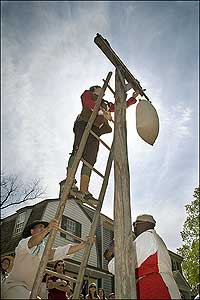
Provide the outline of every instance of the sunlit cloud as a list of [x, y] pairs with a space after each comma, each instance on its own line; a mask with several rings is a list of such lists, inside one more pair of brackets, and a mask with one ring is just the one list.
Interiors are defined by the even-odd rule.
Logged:
[[[132, 217], [135, 218], [137, 213], [150, 212], [158, 219], [159, 232], [163, 234], [172, 250], [181, 242], [179, 233], [184, 217], [184, 205], [193, 193], [197, 180], [197, 154], [198, 70], [197, 6], [195, 2], [186, 3], [132, 2], [73, 2], [5, 2], [2, 6], [2, 168], [21, 174], [26, 178], [41, 178], [43, 184], [47, 189], [47, 198], [59, 197], [59, 182], [65, 178], [67, 161], [73, 145], [73, 124], [81, 109], [80, 95], [93, 84], [102, 84], [109, 71], [113, 72], [110, 84], [115, 89], [115, 69], [94, 42], [94, 38], [98, 32], [108, 40], [113, 48], [136, 78], [140, 81], [147, 94], [158, 113], [160, 121], [160, 132], [154, 146], [147, 145], [137, 134], [135, 116], [136, 104], [127, 109], [127, 136], [131, 194]], [[112, 170], [102, 212], [113, 218], [114, 176]], [[108, 153], [101, 146], [95, 167], [104, 173]], [[93, 174], [91, 180], [90, 189], [97, 197], [102, 180]], [[102, 137], [111, 146], [113, 133]], [[113, 95], [107, 90], [105, 99], [114, 102]], [[164, 216], [172, 212], [169, 222]], [[177, 231], [173, 230], [176, 219], [178, 224]], [[77, 174], [77, 180], [80, 175], [80, 167]], [[128, 97], [133, 93], [129, 90]]]

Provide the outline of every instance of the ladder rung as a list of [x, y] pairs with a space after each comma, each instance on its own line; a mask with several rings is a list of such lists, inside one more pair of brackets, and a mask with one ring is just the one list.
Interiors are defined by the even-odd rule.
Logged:
[[86, 161], [82, 158], [81, 157], [81, 161], [89, 168], [95, 172], [101, 177], [104, 178], [104, 175], [103, 175], [91, 165]]
[[77, 282], [77, 280], [68, 276], [64, 275], [65, 274], [60, 274], [56, 272], [52, 271], [48, 269], [45, 269], [45, 273], [46, 273], [53, 276], [66, 280], [74, 282]]
[[64, 230], [65, 229], [59, 228], [58, 230], [62, 233], [66, 234], [75, 239], [82, 242], [85, 241], [79, 237], [76, 236], [69, 232]]
[[97, 135], [91, 130], [90, 129], [91, 134], [101, 142], [110, 152], [111, 149], [105, 142], [98, 137], [98, 135]]

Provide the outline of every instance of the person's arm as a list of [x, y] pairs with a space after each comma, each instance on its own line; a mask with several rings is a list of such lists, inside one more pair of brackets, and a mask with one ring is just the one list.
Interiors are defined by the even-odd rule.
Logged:
[[114, 275], [115, 275], [115, 258], [113, 258], [109, 261], [108, 266], [108, 271]]
[[49, 280], [48, 284], [47, 282], [47, 288], [50, 289], [55, 289], [53, 288], [57, 289], [61, 291], [67, 292], [68, 288], [67, 282], [63, 280], [54, 282], [52, 280]]
[[[132, 105], [136, 103], [137, 101], [136, 97], [139, 95], [139, 92], [137, 91], [133, 93], [132, 97], [129, 98], [126, 102], [126, 106], [127, 108]], [[109, 102], [109, 110], [110, 112], [114, 112], [115, 111], [114, 108], [114, 104], [111, 102]]]
[[28, 244], [28, 248], [30, 249], [40, 244], [46, 236], [53, 228], [57, 230], [59, 228], [58, 221], [55, 219], [54, 219], [50, 221], [48, 226], [45, 228], [44, 229], [42, 232], [35, 234], [29, 239]]
[[49, 260], [56, 260], [63, 259], [71, 255], [72, 255], [81, 250], [86, 246], [87, 242], [92, 241], [92, 243], [95, 243], [96, 239], [96, 236], [92, 237], [87, 237], [86, 241], [84, 241], [78, 244], [68, 244], [64, 246], [60, 246], [54, 249], [52, 249], [51, 259]]
[[96, 241], [96, 236], [92, 236], [94, 237], [87, 237], [86, 240], [81, 242], [82, 243], [71, 245], [71, 247], [69, 249], [68, 253], [69, 255], [77, 252], [83, 249], [84, 247], [85, 249], [86, 244], [90, 242], [95, 243]]

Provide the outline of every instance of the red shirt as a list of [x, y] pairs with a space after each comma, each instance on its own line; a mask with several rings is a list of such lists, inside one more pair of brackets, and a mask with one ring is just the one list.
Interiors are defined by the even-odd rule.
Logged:
[[[87, 90], [86, 89], [82, 95], [81, 94], [82, 105], [89, 108], [93, 110], [96, 104], [96, 103], [93, 99], [93, 93], [91, 91]], [[128, 108], [131, 105], [136, 103], [138, 101], [134, 98], [133, 97], [129, 98], [126, 102]], [[114, 104], [112, 102], [108, 102], [109, 110], [107, 111], [114, 112]]]
[[[53, 289], [49, 289], [48, 292], [48, 299], [51, 300], [66, 300], [69, 298], [66, 296], [66, 292], [58, 290], [59, 289], [54, 288]], [[48, 281], [51, 280], [54, 282], [55, 282], [60, 279], [54, 276], [50, 276], [52, 277], [49, 277]]]

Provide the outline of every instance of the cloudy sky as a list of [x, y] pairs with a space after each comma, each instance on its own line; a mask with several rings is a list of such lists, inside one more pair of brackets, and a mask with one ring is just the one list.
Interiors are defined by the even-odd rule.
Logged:
[[[73, 123], [81, 108], [80, 96], [84, 90], [95, 84], [102, 85], [109, 71], [113, 72], [110, 84], [114, 89], [114, 67], [93, 41], [98, 32], [107, 40], [132, 73], [140, 82], [158, 113], [160, 121], [160, 133], [153, 147], [144, 142], [137, 134], [135, 123], [135, 105], [127, 109], [127, 136], [130, 174], [132, 219], [139, 213], [152, 213], [157, 221], [157, 231], [164, 239], [170, 250], [175, 251], [181, 244], [180, 232], [186, 216], [184, 206], [192, 200], [194, 190], [198, 183], [198, 69], [199, 65], [198, 22], [198, 1], [192, 1], [153, 1], [113, 2], [109, 1], [57, 2], [5, 1], [2, 5], [2, 112], [1, 116], [2, 134], [2, 169], [8, 173], [20, 174], [24, 181], [39, 178], [46, 189], [46, 198], [57, 198], [59, 191], [59, 182], [65, 178], [67, 161], [73, 145]], [[112, 170], [102, 212], [112, 218], [113, 216], [114, 175]], [[103, 172], [108, 154], [101, 146], [96, 168]], [[94, 174], [91, 179], [90, 191], [97, 197], [102, 180]], [[112, 94], [107, 90], [105, 98], [114, 102]], [[109, 145], [112, 141], [112, 134], [103, 137]], [[13, 213], [16, 208], [12, 208], [8, 213]], [[79, 179], [80, 168], [76, 174]]]

